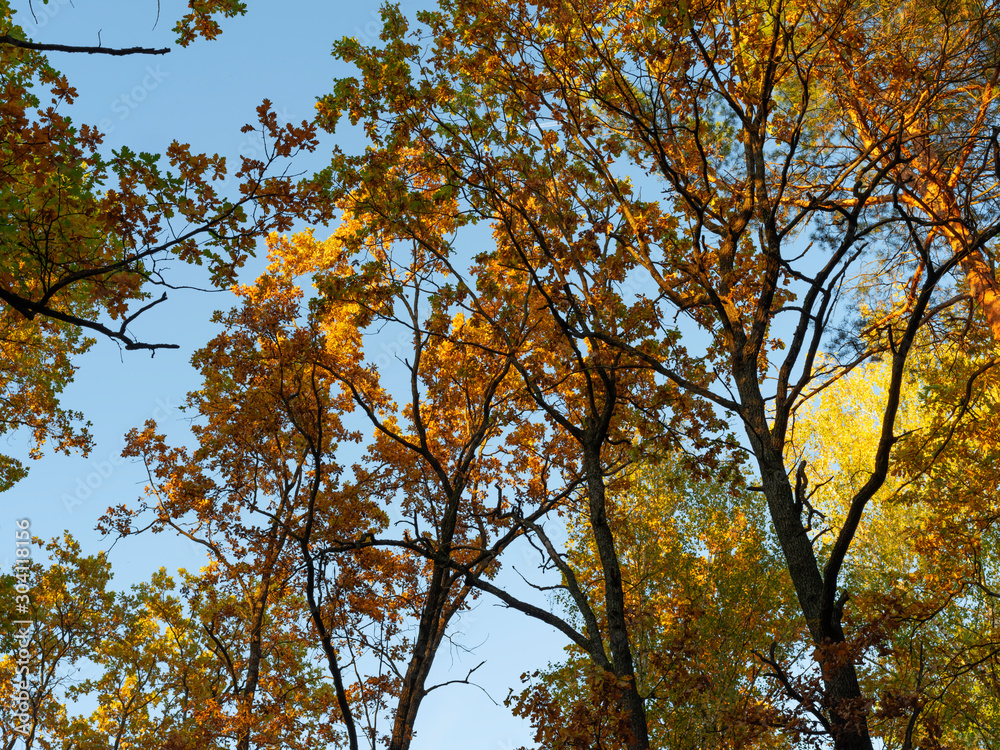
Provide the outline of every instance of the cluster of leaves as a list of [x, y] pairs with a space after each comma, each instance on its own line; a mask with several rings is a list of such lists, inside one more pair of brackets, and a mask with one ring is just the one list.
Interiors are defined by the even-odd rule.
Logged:
[[[2, 580], [6, 598], [12, 599], [16, 579], [31, 591], [31, 608], [20, 624], [8, 618], [3, 629], [4, 660], [0, 663], [4, 748], [118, 747], [217, 748], [237, 746], [247, 736], [255, 747], [264, 739], [288, 748], [315, 747], [338, 741], [330, 712], [335, 716], [330, 692], [309, 657], [308, 638], [302, 628], [304, 605], [301, 596], [287, 589], [271, 598], [263, 618], [255, 620], [244, 591], [235, 590], [209, 568], [196, 575], [180, 571], [181, 586], [162, 569], [127, 593], [111, 589], [112, 565], [104, 554], [85, 556], [76, 541], [68, 535], [43, 545], [50, 558], [48, 566], [34, 565]], [[15, 671], [26, 665], [30, 686], [27, 707], [14, 697]], [[258, 684], [252, 719], [245, 712], [245, 684], [252, 679]], [[18, 664], [17, 653], [23, 646], [31, 656]], [[255, 645], [267, 655], [255, 665]]]
[[[85, 333], [104, 335], [128, 349], [152, 350], [173, 345], [144, 342], [128, 329], [139, 315], [166, 300], [166, 292], [153, 300], [151, 288], [171, 286], [162, 273], [167, 258], [207, 267], [206, 283], [222, 288], [232, 284], [236, 273], [264, 233], [290, 228], [293, 217], [305, 216], [315, 205], [313, 189], [277, 171], [290, 155], [316, 147], [315, 129], [308, 125], [279, 127], [267, 101], [258, 109], [259, 129], [266, 143], [264, 159], [244, 159], [236, 174], [240, 186], [238, 196], [221, 196], [213, 184], [227, 174], [225, 158], [192, 153], [188, 145], [175, 142], [166, 147], [167, 168], [160, 157], [123, 148], [109, 156], [101, 151], [102, 135], [90, 125], [74, 125], [67, 113], [77, 91], [46, 59], [46, 44], [26, 41], [7, 1], [0, 3], [0, 242], [0, 326], [2, 330], [3, 366], [0, 384], [4, 404], [0, 432], [25, 428], [33, 439], [32, 458], [47, 440], [58, 450], [87, 449], [90, 439], [80, 413], [61, 407], [58, 396], [74, 374], [73, 360], [94, 342]], [[199, 36], [213, 37], [219, 32], [214, 16], [243, 12], [240, 2], [196, 2], [177, 28], [182, 45]], [[16, 458], [0, 458], [0, 487], [6, 488], [25, 475], [25, 468]], [[69, 52], [91, 49], [64, 47]], [[167, 52], [135, 49], [129, 52]]]

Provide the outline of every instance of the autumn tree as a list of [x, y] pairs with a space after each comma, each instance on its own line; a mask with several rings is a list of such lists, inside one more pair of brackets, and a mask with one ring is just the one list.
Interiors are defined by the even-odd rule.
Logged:
[[[277, 242], [276, 275], [310, 272], [319, 294], [312, 304], [309, 322], [323, 332], [323, 351], [313, 363], [349, 394], [370, 438], [364, 461], [353, 467], [354, 478], [338, 502], [374, 502], [394, 523], [362, 534], [346, 529], [316, 527], [316, 556], [336, 560], [358, 552], [392, 551], [400, 565], [397, 583], [364, 606], [411, 625], [415, 632], [390, 659], [396, 680], [394, 702], [390, 702], [388, 748], [409, 748], [419, 709], [427, 693], [444, 686], [430, 683], [430, 670], [455, 618], [474, 596], [473, 578], [493, 579], [500, 555], [523, 531], [522, 523], [538, 519], [567, 498], [572, 483], [550, 494], [542, 490], [558, 472], [557, 443], [522, 419], [525, 396], [512, 369], [513, 356], [481, 316], [451, 313], [452, 288], [447, 283], [448, 270], [423, 245], [440, 243], [452, 223], [446, 211], [431, 211], [420, 220], [419, 238], [369, 230], [371, 219], [345, 202], [345, 219], [333, 237], [321, 243], [308, 233]], [[365, 338], [395, 334], [399, 343], [398, 367], [379, 370], [369, 364]], [[512, 323], [523, 336], [530, 317], [522, 312]], [[475, 667], [459, 682], [470, 682]]]
[[[4, 659], [0, 664], [3, 674], [3, 712], [0, 723], [3, 727], [4, 750], [9, 750], [22, 741], [25, 748], [53, 747], [57, 734], [53, 729], [65, 723], [64, 697], [71, 684], [74, 670], [96, 653], [96, 647], [114, 626], [104, 616], [113, 609], [114, 595], [106, 589], [111, 576], [110, 566], [103, 556], [84, 557], [78, 544], [68, 534], [64, 540], [53, 540], [46, 548], [54, 557], [52, 565], [46, 570], [38, 563], [17, 567], [16, 575], [4, 574], [2, 581], [6, 600], [14, 602], [15, 585], [38, 593], [31, 598], [31, 609], [20, 623], [5, 618], [3, 631]], [[18, 664], [17, 653], [23, 648], [29, 657]], [[15, 693], [26, 692], [29, 698], [15, 699]]]
[[[875, 707], [873, 730], [888, 747], [922, 746], [989, 747], [995, 732], [996, 713], [994, 668], [997, 642], [993, 580], [997, 569], [991, 541], [996, 532], [994, 494], [984, 487], [996, 481], [989, 466], [997, 391], [992, 345], [978, 351], [965, 347], [925, 347], [912, 358], [903, 386], [903, 404], [899, 418], [900, 441], [894, 471], [873, 499], [857, 533], [858, 562], [845, 575], [856, 602], [852, 620], [872, 647], [860, 665], [862, 684], [884, 696]], [[850, 508], [844, 502], [867, 477], [867, 457], [878, 436], [878, 418], [889, 382], [889, 362], [885, 359], [871, 362], [831, 385], [797, 414], [792, 445], [820, 481], [812, 501], [835, 528]], [[854, 440], [835, 449], [832, 437], [846, 421], [854, 426]], [[981, 319], [972, 338], [989, 341], [991, 334], [987, 321]]]
[[[8, 649], [0, 668], [5, 676], [2, 721], [5, 749], [141, 747], [161, 746], [174, 749], [239, 747], [247, 733], [247, 717], [232, 709], [245, 699], [243, 687], [248, 661], [239, 644], [249, 639], [246, 617], [241, 617], [240, 592], [234, 592], [211, 565], [197, 574], [179, 570], [176, 579], [162, 569], [124, 592], [114, 590], [110, 555], [83, 555], [78, 542], [68, 535], [44, 545], [50, 559], [46, 564], [34, 563], [25, 578], [32, 595], [28, 621], [4, 623], [4, 645], [14, 642], [27, 649], [30, 676], [26, 725], [13, 695], [17, 647]], [[265, 657], [257, 663], [257, 688], [252, 727], [255, 738], [264, 737], [287, 748], [312, 747], [337, 741], [330, 724], [331, 692], [313, 662], [309, 643], [295, 627], [301, 616], [301, 600], [289, 595], [282, 608], [273, 606], [261, 640]], [[14, 582], [5, 576], [5, 588]]]
[[[485, 221], [493, 230], [497, 268], [514, 268], [531, 279], [567, 340], [588, 343], [581, 360], [614, 350], [649, 368], [679, 396], [660, 403], [676, 411], [711, 405], [741, 423], [779, 545], [813, 646], [816, 668], [767, 656], [772, 675], [814, 721], [805, 731], [830, 737], [837, 748], [871, 748], [870, 707], [884, 698], [877, 683], [862, 688], [855, 664], [869, 648], [851, 605], [852, 548], [867, 506], [891, 472], [905, 367], [919, 333], [947, 323], [964, 285], [990, 316], [990, 271], [983, 259], [998, 228], [992, 210], [995, 180], [984, 130], [994, 114], [993, 6], [953, 6], [712, 2], [692, 5], [560, 2], [516, 6], [445, 1], [437, 11], [421, 14], [416, 32], [394, 7], [384, 9], [383, 44], [369, 48], [345, 39], [336, 51], [361, 71], [320, 102], [321, 121], [332, 130], [342, 115], [364, 125], [373, 145], [363, 156], [336, 155], [332, 168], [341, 190], [391, 236], [408, 236], [437, 202], [453, 201], [457, 228]], [[810, 500], [810, 472], [788, 449], [794, 411], [832, 379], [878, 353], [888, 358], [891, 373], [864, 479], [843, 501], [848, 510], [834, 528], [821, 527]], [[462, 263], [457, 239], [428, 248], [458, 272]], [[469, 296], [495, 295], [494, 287], [467, 278], [462, 283]], [[643, 748], [641, 706], [635, 706], [631, 744]], [[838, 359], [820, 359], [822, 347], [843, 343]], [[598, 363], [588, 364], [589, 376], [609, 382]], [[843, 314], [847, 300], [858, 305], [857, 321]], [[706, 414], [696, 419], [710, 433], [719, 429]]]
[[[272, 264], [255, 284], [237, 289], [241, 306], [220, 318], [226, 330], [195, 356], [206, 384], [188, 399], [201, 421], [194, 429], [200, 447], [192, 453], [169, 447], [151, 424], [131, 435], [129, 449], [151, 468], [150, 496], [143, 506], [114, 508], [105, 522], [120, 533], [139, 533], [149, 516], [152, 529], [169, 529], [209, 547], [219, 588], [246, 580], [247, 610], [267, 612], [262, 576], [281, 573], [269, 586], [303, 592], [314, 635], [311, 643], [322, 651], [335, 687], [340, 719], [349, 748], [386, 740], [390, 748], [409, 748], [420, 703], [437, 686], [428, 681], [436, 654], [449, 635], [449, 626], [475, 593], [469, 576], [493, 577], [498, 555], [522, 533], [510, 502], [494, 498], [515, 475], [530, 487], [541, 488], [553, 466], [533, 427], [518, 422], [523, 395], [510, 375], [510, 356], [492, 342], [488, 325], [445, 315], [433, 297], [448, 294], [438, 286], [442, 272], [420, 252], [391, 256], [377, 239], [355, 236], [356, 223], [346, 222], [338, 235], [322, 243], [309, 234], [270, 239]], [[392, 327], [413, 345], [399, 393], [411, 401], [401, 408], [381, 378], [396, 379], [365, 365], [364, 336]], [[339, 444], [361, 439], [363, 427], [371, 436], [364, 455], [345, 476]], [[307, 272], [324, 294], [307, 308], [298, 282]], [[536, 518], [567, 496], [564, 490], [526, 512]]]
[[[169, 49], [111, 48], [48, 44], [26, 38], [7, 1], [0, 3], [0, 76], [4, 105], [0, 117], [0, 319], [3, 335], [3, 432], [23, 428], [31, 434], [33, 459], [48, 440], [56, 450], [86, 449], [90, 439], [81, 413], [60, 406], [59, 395], [74, 373], [73, 359], [89, 347], [95, 334], [107, 337], [127, 349], [152, 351], [175, 344], [146, 342], [131, 331], [137, 317], [163, 302], [171, 283], [164, 264], [172, 259], [205, 267], [204, 285], [224, 288], [234, 282], [235, 273], [267, 230], [288, 228], [293, 217], [304, 213], [311, 190], [292, 193], [295, 182], [284, 170], [286, 157], [315, 146], [312, 127], [279, 127], [267, 101], [259, 108], [257, 128], [266, 142], [263, 159], [245, 159], [235, 172], [240, 187], [237, 195], [223, 196], [214, 183], [228, 173], [224, 157], [192, 153], [189, 146], [175, 141], [166, 148], [165, 158], [124, 148], [109, 155], [101, 150], [102, 134], [89, 124], [74, 125], [67, 112], [77, 95], [70, 82], [51, 65], [45, 53], [164, 54]], [[182, 46], [199, 37], [214, 38], [220, 31], [217, 17], [243, 13], [243, 4], [230, 0], [193, 3], [174, 29]], [[13, 457], [0, 458], [0, 487], [8, 487], [24, 475], [25, 467]]]
[[[627, 635], [621, 576], [607, 517], [605, 483], [629, 463], [633, 435], [622, 430], [678, 430], [688, 414], [662, 425], [647, 415], [628, 422], [622, 416], [630, 407], [637, 416], [650, 411], [642, 399], [661, 402], [670, 395], [652, 386], [648, 367], [636, 366], [633, 357], [608, 349], [595, 339], [579, 340], [566, 330], [562, 295], [557, 300], [517, 265], [525, 247], [518, 238], [503, 249], [509, 257], [481, 256], [466, 276], [445, 253], [447, 232], [455, 225], [455, 203], [438, 183], [424, 181], [420, 152], [406, 153], [384, 182], [363, 169], [354, 175], [356, 189], [340, 201], [348, 218], [329, 244], [335, 252], [312, 252], [328, 270], [319, 273], [320, 310], [365, 309], [364, 327], [400, 324], [415, 341], [413, 359], [403, 361], [414, 379], [437, 347], [478, 363], [477, 369], [459, 368], [461, 378], [507, 379], [517, 410], [513, 419], [507, 405], [504, 418], [483, 435], [490, 436], [508, 429], [507, 448], [489, 462], [500, 467], [497, 508], [487, 517], [508, 519], [514, 533], [530, 537], [543, 556], [543, 566], [563, 572], [582, 624], [573, 624], [543, 606], [511, 596], [476, 567], [491, 560], [510, 542], [510, 532], [492, 542], [481, 517], [479, 536], [466, 542], [476, 564], [448, 556], [442, 548], [410, 546], [410, 551], [464, 574], [466, 582], [498, 598], [504, 603], [554, 626], [581, 646], [610, 677], [610, 705], [642, 746], [646, 743], [645, 721]], [[568, 507], [589, 517], [606, 568], [605, 591], [598, 595], [612, 622], [605, 634], [598, 630], [590, 593], [576, 584], [571, 568], [545, 532], [543, 524]], [[454, 376], [446, 368], [436, 378], [425, 372], [411, 388], [411, 407], [438, 420], [450, 413], [442, 401], [445, 386]], [[364, 405], [380, 436], [388, 436], [435, 468], [441, 460], [431, 455], [419, 427], [417, 439], [401, 436]], [[378, 403], [361, 391], [366, 371], [353, 370], [338, 375], [361, 403]], [[456, 501], [442, 518], [484, 515], [481, 499], [468, 508]], [[392, 278], [400, 289], [413, 288], [405, 302], [393, 296], [389, 305], [382, 292]], [[414, 213], [394, 213], [381, 201], [396, 200], [402, 192]], [[606, 298], [608, 319], [629, 313], [611, 294]], [[394, 257], [396, 247], [413, 246], [411, 260]], [[471, 382], [460, 385], [467, 410], [473, 388]], [[357, 272], [345, 263], [354, 255], [362, 270]], [[419, 316], [421, 294], [429, 312]], [[482, 363], [496, 360], [496, 375]], [[372, 544], [397, 543], [380, 536]], [[361, 284], [373, 272], [384, 274]], [[448, 283], [433, 280], [442, 274]]]
[[[221, 663], [226, 665], [231, 689], [214, 701], [220, 714], [212, 722], [229, 726], [241, 750], [257, 747], [263, 738], [282, 737], [294, 747], [301, 728], [296, 724], [298, 690], [288, 692], [284, 680], [299, 678], [276, 662], [288, 648], [315, 654], [308, 623], [321, 615], [309, 529], [320, 513], [329, 530], [342, 527], [358, 534], [383, 523], [378, 509], [364, 503], [335, 508], [329, 516], [329, 499], [342, 469], [336, 458], [338, 442], [352, 439], [339, 422], [344, 397], [329, 390], [306, 355], [316, 344], [314, 329], [294, 331], [296, 291], [288, 285], [264, 284], [241, 290], [248, 303], [227, 318], [228, 329], [194, 357], [204, 375], [205, 387], [189, 396], [188, 407], [200, 420], [192, 428], [199, 445], [195, 451], [170, 447], [153, 422], [130, 433], [126, 453], [141, 458], [149, 471], [147, 495], [137, 507], [124, 504], [110, 510], [102, 521], [103, 529], [125, 535], [168, 530], [206, 549], [209, 561], [196, 589], [208, 616], [202, 625]], [[379, 577], [380, 561], [372, 555], [352, 566], [341, 566], [330, 587], [343, 586], [342, 596], [361, 596], [370, 576]], [[322, 638], [335, 684], [330, 709], [342, 720], [356, 745], [341, 663], [326, 635]], [[335, 597], [326, 606], [337, 610], [340, 602]], [[303, 578], [301, 554], [307, 563]]]
[[[790, 747], [792, 734], [782, 730], [797, 720], [785, 714], [784, 692], [756, 653], [768, 653], [772, 643], [802, 645], [801, 633], [795, 633], [793, 602], [776, 545], [766, 537], [765, 508], [761, 498], [745, 491], [745, 485], [693, 479], [668, 459], [658, 464], [632, 466], [627, 480], [609, 494], [609, 506], [623, 576], [629, 634], [636, 654], [636, 672], [641, 694], [645, 696], [651, 746], [661, 748]], [[535, 672], [514, 705], [515, 711], [533, 719], [539, 744], [551, 748], [617, 746], [619, 735], [601, 697], [603, 677], [576, 647], [571, 647], [565, 661]], [[586, 588], [599, 587], [602, 565], [586, 525], [574, 519], [567, 556]]]

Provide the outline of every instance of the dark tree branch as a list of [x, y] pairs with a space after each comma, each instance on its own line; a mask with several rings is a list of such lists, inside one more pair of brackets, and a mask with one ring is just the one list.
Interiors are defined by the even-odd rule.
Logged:
[[125, 319], [117, 332], [101, 323], [57, 310], [47, 305], [40, 305], [13, 294], [0, 287], [0, 301], [5, 302], [29, 320], [39, 315], [83, 328], [93, 330], [123, 344], [126, 350], [150, 350], [154, 352], [158, 349], [176, 349], [180, 346], [176, 344], [151, 344], [135, 340], [126, 333], [126, 326], [140, 314], [167, 299], [166, 293], [153, 302], [146, 305]]
[[106, 48], [102, 46], [84, 46], [47, 43], [37, 43], [15, 38], [8, 34], [2, 34], [0, 38], [0, 43], [23, 49], [46, 52], [50, 51], [89, 54], [102, 54], [116, 56], [125, 56], [137, 54], [162, 55], [171, 52], [170, 48], [145, 48], [141, 47], [121, 48]]
[[832, 734], [833, 729], [829, 721], [824, 714], [813, 705], [794, 685], [790, 677], [780, 664], [776, 656], [777, 643], [772, 641], [768, 657], [756, 650], [751, 651], [760, 661], [770, 667], [772, 671], [767, 675], [780, 683], [787, 696], [795, 702], [816, 719], [827, 734]]

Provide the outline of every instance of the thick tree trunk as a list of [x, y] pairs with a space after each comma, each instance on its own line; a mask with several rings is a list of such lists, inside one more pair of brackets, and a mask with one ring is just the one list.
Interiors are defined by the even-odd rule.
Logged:
[[[779, 541], [800, 607], [815, 646], [828, 648], [845, 642], [845, 635], [840, 625], [838, 612], [824, 613], [822, 606], [824, 579], [807, 530], [802, 522], [801, 508], [796, 503], [795, 493], [780, 451], [773, 445], [762, 398], [757, 384], [755, 368], [751, 366], [738, 373], [737, 381], [744, 404], [751, 404], [744, 414], [747, 433], [761, 473], [762, 486], [775, 532]], [[853, 660], [846, 663], [820, 664], [823, 674], [823, 701], [820, 707], [825, 713], [831, 727], [836, 750], [873, 750], [862, 693]]]
[[[764, 490], [773, 524], [780, 543], [799, 603], [814, 644], [820, 647], [831, 647], [846, 641], [836, 611], [830, 617], [821, 612], [823, 578], [807, 532], [801, 521], [788, 475], [777, 454], [763, 460], [758, 455]], [[824, 703], [834, 735], [835, 749], [840, 750], [873, 750], [865, 711], [860, 709], [864, 702], [853, 660], [835, 667], [828, 664], [819, 664], [823, 671]]]
[[965, 274], [973, 297], [982, 308], [986, 320], [995, 341], [1000, 341], [1000, 286], [981, 252], [976, 251], [964, 258], [960, 265]]
[[442, 520], [440, 538], [437, 544], [438, 557], [433, 564], [430, 581], [422, 610], [416, 638], [397, 704], [388, 750], [408, 750], [412, 741], [414, 725], [421, 703], [426, 694], [426, 682], [435, 657], [450, 620], [458, 609], [468, 592], [467, 586], [451, 597], [456, 581], [461, 578], [445, 560], [450, 560], [459, 511], [462, 504], [463, 485], [459, 482], [451, 491]]
[[1000, 341], [1000, 289], [994, 272], [987, 262], [980, 247], [976, 246], [977, 238], [963, 219], [954, 186], [942, 183], [940, 179], [948, 171], [941, 163], [932, 147], [927, 147], [913, 165], [910, 174], [922, 205], [935, 222], [939, 222], [953, 252], [960, 257], [959, 266], [964, 274], [973, 299], [981, 306], [986, 322], [995, 341]]
[[649, 750], [648, 726], [644, 701], [639, 692], [628, 634], [622, 577], [613, 535], [606, 514], [606, 499], [604, 478], [600, 458], [600, 443], [590, 444], [584, 443], [583, 448], [583, 459], [588, 491], [589, 518], [596, 548], [600, 557], [605, 586], [605, 608], [608, 625], [609, 641], [615, 676], [625, 683], [621, 697], [622, 707], [628, 718], [630, 733], [628, 744], [629, 750]]

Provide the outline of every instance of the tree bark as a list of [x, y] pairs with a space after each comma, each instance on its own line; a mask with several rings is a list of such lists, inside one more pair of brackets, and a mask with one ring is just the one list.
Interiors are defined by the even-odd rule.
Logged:
[[612, 530], [608, 522], [606, 511], [606, 491], [600, 456], [601, 443], [597, 441], [585, 441], [583, 445], [583, 463], [587, 483], [589, 519], [596, 548], [600, 557], [605, 589], [605, 606], [614, 673], [620, 682], [622, 708], [627, 715], [630, 731], [628, 746], [631, 750], [649, 750], [648, 726], [644, 701], [639, 692], [628, 634], [622, 576]]
[[[746, 365], [737, 370], [737, 383], [743, 403], [748, 406], [743, 415], [747, 433], [760, 470], [763, 491], [775, 531], [779, 541], [800, 607], [814, 644], [824, 650], [846, 642], [836, 610], [828, 615], [822, 611], [824, 579], [807, 530], [802, 522], [801, 511], [796, 502], [795, 493], [780, 450], [773, 445], [754, 365]], [[857, 715], [859, 709], [864, 703], [854, 663], [849, 660], [846, 664], [821, 661], [824, 695], [822, 708], [826, 710], [836, 750], [873, 750], [865, 711]]]

